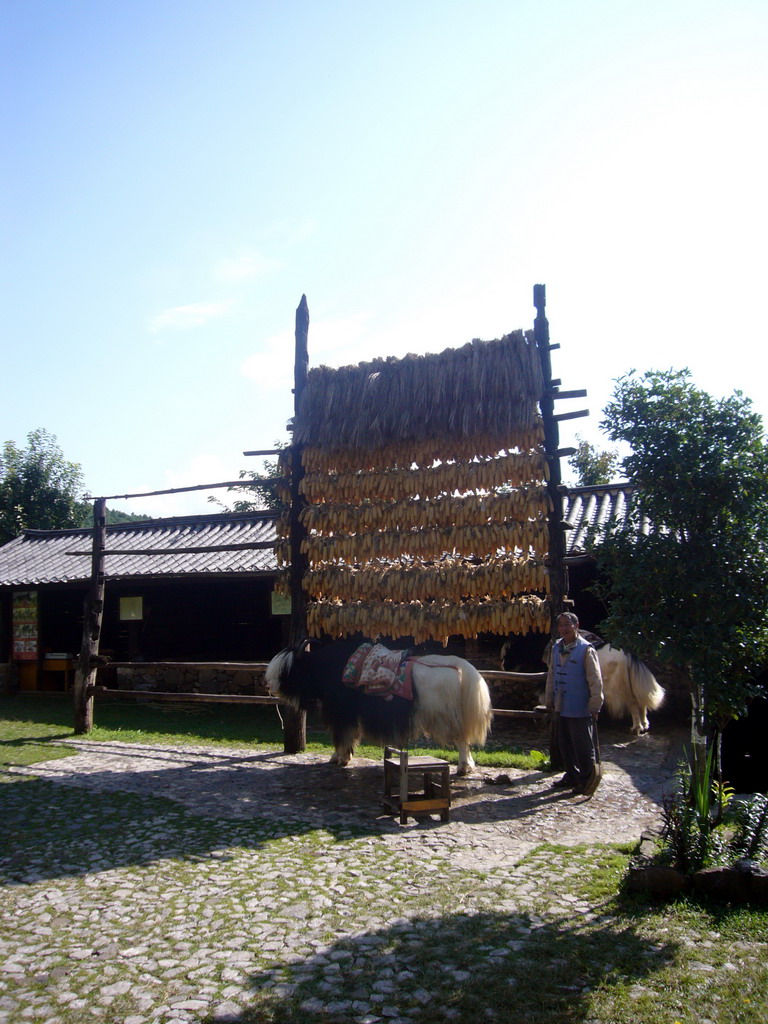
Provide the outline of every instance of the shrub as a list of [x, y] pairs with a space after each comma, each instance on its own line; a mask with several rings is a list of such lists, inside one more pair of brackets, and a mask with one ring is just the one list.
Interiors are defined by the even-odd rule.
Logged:
[[733, 788], [713, 779], [713, 747], [701, 771], [697, 773], [688, 761], [681, 762], [678, 769], [676, 792], [663, 800], [662, 859], [677, 869], [689, 874], [706, 867], [730, 863], [744, 857], [757, 860], [768, 855], [768, 798], [759, 794], [733, 805], [733, 812], [726, 816], [725, 811], [732, 805]]

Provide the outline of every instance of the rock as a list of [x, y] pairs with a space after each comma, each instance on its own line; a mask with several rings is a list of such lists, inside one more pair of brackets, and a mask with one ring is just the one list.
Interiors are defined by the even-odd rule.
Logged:
[[753, 861], [742, 859], [732, 866], [707, 868], [695, 873], [693, 877], [694, 890], [714, 898], [736, 903], [750, 902], [768, 905], [768, 872]]
[[759, 875], [751, 875], [749, 888], [751, 901], [762, 905], [768, 905], [768, 874], [762, 873]]
[[212, 669], [200, 669], [198, 675], [198, 688], [200, 692], [207, 693], [219, 693], [221, 690], [221, 686], [217, 678], [217, 673]]
[[254, 677], [252, 672], [240, 670], [234, 673], [233, 681], [234, 692], [239, 693], [254, 693]]
[[641, 834], [639, 848], [639, 857], [651, 861], [656, 854], [658, 846], [659, 834], [654, 832], [646, 831]]
[[733, 864], [734, 869], [741, 873], [755, 877], [768, 876], [768, 870], [764, 869], [755, 861], [748, 858], [741, 858]]
[[645, 861], [639, 864], [630, 867], [627, 878], [627, 888], [631, 891], [644, 891], [660, 897], [674, 897], [686, 891], [690, 884], [687, 876], [682, 872], [669, 866], [652, 864]]
[[731, 867], [712, 867], [699, 870], [693, 874], [692, 883], [695, 892], [717, 899], [738, 903], [748, 902], [749, 896], [749, 876]]

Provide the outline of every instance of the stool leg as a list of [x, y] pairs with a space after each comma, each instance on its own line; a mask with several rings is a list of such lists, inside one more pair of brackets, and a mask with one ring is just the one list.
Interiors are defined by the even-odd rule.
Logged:
[[409, 787], [408, 752], [405, 749], [400, 752], [400, 804], [401, 808], [400, 821], [403, 825], [407, 823], [408, 812], [402, 810], [403, 805], [408, 801]]
[[[450, 806], [450, 770], [446, 767], [441, 774], [441, 780], [442, 796], [448, 800]], [[449, 807], [448, 807], [441, 810], [441, 821], [446, 822], [449, 820]]]

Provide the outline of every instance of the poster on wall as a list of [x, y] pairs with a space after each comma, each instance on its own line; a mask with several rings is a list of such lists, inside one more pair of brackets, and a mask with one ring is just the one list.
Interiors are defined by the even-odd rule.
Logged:
[[12, 647], [13, 651], [12, 657], [16, 660], [36, 660], [38, 656], [38, 591], [15, 591], [13, 597]]

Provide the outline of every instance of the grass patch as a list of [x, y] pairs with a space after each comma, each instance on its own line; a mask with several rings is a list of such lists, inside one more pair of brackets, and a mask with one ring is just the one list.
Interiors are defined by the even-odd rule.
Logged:
[[[96, 701], [94, 728], [87, 738], [96, 741], [171, 745], [243, 747], [278, 750], [283, 746], [282, 726], [276, 707], [270, 706], [183, 703], [179, 705], [156, 702], [146, 702], [110, 700]], [[71, 752], [60, 741], [74, 737], [72, 696], [53, 694], [21, 694], [0, 698], [0, 764], [32, 764], [37, 761], [66, 756]], [[475, 757], [478, 764], [494, 767], [513, 767], [531, 770], [540, 770], [547, 765], [546, 755], [539, 751], [497, 747], [493, 750], [477, 751]], [[307, 725], [307, 751], [332, 754], [327, 734], [316, 717], [309, 715]], [[427, 753], [457, 763], [457, 751], [419, 745], [412, 748], [413, 753]], [[383, 748], [363, 744], [355, 752], [359, 756], [381, 761]]]
[[54, 742], [47, 738], [42, 743], [32, 739], [21, 738], [14, 740], [0, 740], [0, 768], [14, 766], [29, 766], [44, 761], [59, 759], [77, 754], [76, 750]]
[[[29, 765], [44, 760], [66, 757], [77, 752], [56, 742], [73, 736], [71, 724], [62, 721], [55, 704], [38, 714], [32, 709], [28, 712], [18, 705], [16, 698], [0, 698], [0, 742], [0, 766]], [[10, 712], [8, 717], [3, 716], [6, 706]], [[22, 705], [27, 703], [22, 697]]]

